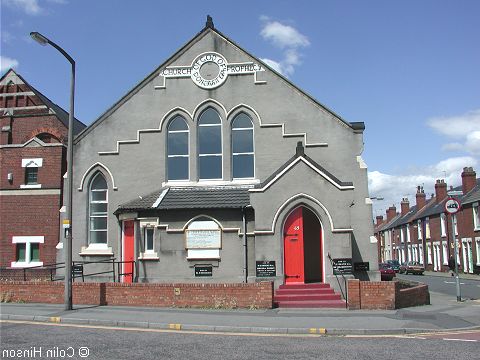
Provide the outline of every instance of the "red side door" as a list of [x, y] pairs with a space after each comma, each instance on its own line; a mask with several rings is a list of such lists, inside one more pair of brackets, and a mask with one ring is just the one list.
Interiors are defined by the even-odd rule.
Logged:
[[123, 261], [133, 261], [130, 263], [123, 263], [123, 273], [126, 274], [128, 273], [130, 275], [122, 275], [122, 282], [128, 283], [132, 283], [133, 279], [134, 259], [134, 221], [123, 221]]
[[304, 270], [304, 252], [303, 229], [303, 224], [302, 209], [301, 207], [294, 210], [287, 219], [284, 228], [284, 271], [286, 284], [304, 283], [305, 279]]

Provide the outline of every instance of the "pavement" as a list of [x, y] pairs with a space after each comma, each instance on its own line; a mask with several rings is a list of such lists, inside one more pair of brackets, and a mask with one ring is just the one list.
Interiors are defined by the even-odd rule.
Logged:
[[431, 305], [392, 310], [307, 309], [230, 310], [135, 307], [103, 306], [74, 306], [74, 310], [64, 311], [64, 305], [38, 304], [2, 303], [0, 307], [0, 320], [15, 321], [27, 321], [95, 326], [186, 331], [248, 333], [354, 335], [393, 335], [460, 330], [480, 329], [480, 300], [469, 300], [458, 302], [454, 296], [431, 292]]

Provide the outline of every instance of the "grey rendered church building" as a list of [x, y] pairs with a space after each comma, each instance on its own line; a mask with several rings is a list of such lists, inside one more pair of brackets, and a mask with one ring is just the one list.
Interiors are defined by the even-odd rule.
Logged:
[[[376, 242], [373, 236], [372, 208], [368, 193], [367, 169], [362, 157], [364, 123], [347, 122], [215, 29], [209, 17], [205, 28], [78, 135], [74, 143], [73, 244], [73, 261], [100, 261], [114, 258], [120, 261], [135, 261], [133, 275], [123, 275], [122, 282], [184, 283], [193, 282], [237, 283], [270, 280], [276, 285], [321, 282], [337, 285], [330, 259], [338, 259], [353, 276], [379, 280]], [[126, 263], [122, 272], [129, 273], [132, 265]], [[57, 255], [61, 262], [64, 253], [60, 248]]]

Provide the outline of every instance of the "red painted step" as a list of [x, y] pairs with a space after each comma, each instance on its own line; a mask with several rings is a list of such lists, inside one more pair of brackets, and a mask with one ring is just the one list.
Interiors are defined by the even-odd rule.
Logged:
[[275, 306], [283, 308], [346, 308], [346, 302], [341, 299], [341, 295], [337, 293], [331, 288], [329, 284], [321, 283], [315, 283], [313, 284], [294, 284], [282, 285], [275, 291], [274, 300]]
[[280, 308], [345, 308], [346, 304], [344, 300], [318, 300], [316, 301], [283, 301], [274, 303]]

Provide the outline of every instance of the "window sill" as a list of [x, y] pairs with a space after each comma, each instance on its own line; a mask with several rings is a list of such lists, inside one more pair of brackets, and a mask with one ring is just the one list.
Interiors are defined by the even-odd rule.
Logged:
[[12, 262], [11, 265], [12, 268], [28, 268], [32, 267], [43, 266], [43, 262], [29, 262], [31, 263], [23, 262]]
[[21, 184], [20, 187], [22, 189], [36, 189], [41, 188], [41, 184], [35, 184], [27, 185]]
[[186, 257], [187, 261], [191, 261], [206, 260], [219, 260], [222, 258], [218, 257]]
[[101, 244], [92, 244], [87, 247], [83, 247], [81, 248], [81, 252], [78, 254], [81, 256], [114, 256], [113, 252], [112, 247], [108, 247], [105, 243], [105, 245]]
[[147, 261], [158, 261], [159, 259], [158, 255], [155, 251], [155, 253], [141, 253], [138, 259], [138, 260]]

